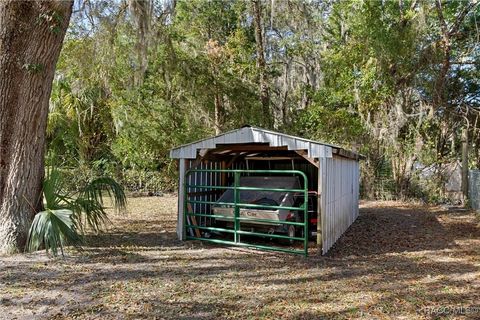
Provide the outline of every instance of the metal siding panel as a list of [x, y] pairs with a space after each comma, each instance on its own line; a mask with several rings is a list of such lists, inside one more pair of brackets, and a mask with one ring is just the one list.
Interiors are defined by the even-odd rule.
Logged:
[[255, 131], [254, 128], [245, 127], [245, 128], [240, 129], [240, 133], [237, 139], [243, 143], [247, 143], [256, 142], [254, 135]]
[[333, 213], [335, 209], [334, 206], [334, 200], [333, 202], [335, 191], [335, 186], [334, 182], [335, 170], [334, 166], [333, 161], [332, 159], [328, 159], [330, 170], [326, 173], [328, 174], [328, 178], [327, 180], [329, 184], [329, 235], [328, 233], [329, 239], [328, 244], [330, 249], [332, 245], [333, 229], [334, 215]]
[[[321, 228], [322, 226], [322, 220], [323, 222], [322, 213], [323, 208], [322, 205], [322, 179], [321, 175], [322, 165], [321, 161], [319, 159], [319, 166], [317, 172], [316, 180], [317, 180], [317, 230], [317, 235], [316, 242], [317, 240], [320, 235], [320, 244], [322, 245], [321, 249], [323, 254], [323, 233]], [[309, 175], [312, 176], [314, 175]]]
[[257, 131], [252, 131], [252, 135], [253, 139], [254, 142], [259, 143], [263, 142], [263, 140], [261, 134]]
[[330, 187], [329, 182], [329, 174], [328, 172], [330, 168], [329, 169], [329, 164], [328, 159], [326, 159], [325, 164], [326, 164], [325, 173], [325, 192], [324, 190], [325, 196], [325, 204], [326, 208], [325, 213], [325, 252], [327, 252], [329, 248], [328, 241], [329, 243], [329, 228], [330, 218], [329, 214], [330, 208], [330, 203], [329, 199], [330, 195], [329, 188]]
[[322, 232], [321, 236], [322, 238], [322, 254], [326, 254], [325, 245], [326, 240], [325, 235], [325, 215], [326, 211], [325, 184], [325, 180], [326, 178], [325, 173], [325, 169], [326, 163], [325, 158], [319, 158], [318, 182], [319, 193], [320, 197], [320, 205], [321, 223], [321, 227], [320, 225]]
[[[322, 214], [322, 239], [323, 243], [322, 252], [324, 255], [328, 251], [356, 219], [358, 215], [358, 162], [352, 160], [341, 158], [320, 159], [319, 179], [324, 180], [319, 182], [322, 187], [322, 198], [321, 209], [325, 211]], [[323, 172], [322, 166], [323, 162], [324, 164], [325, 172]], [[325, 177], [321, 176], [325, 173]]]
[[355, 171], [356, 171], [355, 183], [356, 193], [356, 205], [355, 203], [356, 214], [355, 218], [357, 218], [359, 214], [359, 195], [360, 177], [360, 168], [359, 163], [357, 160], [355, 163], [356, 167]]
[[318, 150], [318, 157], [332, 158], [332, 148], [328, 146], [318, 145], [317, 144]]
[[297, 139], [294, 139], [294, 146], [292, 150], [307, 150], [308, 152], [308, 143]]
[[337, 200], [340, 195], [340, 191], [341, 183], [338, 162], [334, 161], [333, 165], [335, 169], [334, 184], [334, 193], [332, 197], [333, 198], [334, 208], [333, 225], [333, 229], [332, 246], [336, 240], [337, 230], [340, 227], [338, 226], [340, 219], [339, 212], [341, 208]]
[[329, 250], [331, 246], [332, 228], [332, 210], [333, 212], [332, 196], [334, 193], [334, 186], [332, 177], [334, 174], [334, 169], [331, 162], [331, 159], [328, 159], [327, 162], [328, 163], [327, 168], [327, 190], [328, 194], [327, 198], [328, 204], [328, 229], [327, 234], [328, 238], [327, 242], [328, 248]]
[[335, 239], [335, 233], [336, 227], [335, 229], [336, 224], [337, 207], [336, 199], [338, 186], [337, 187], [338, 182], [337, 173], [337, 168], [336, 163], [332, 158], [332, 162], [333, 174], [331, 178], [332, 180], [332, 189], [331, 200], [332, 204], [331, 221], [331, 232], [330, 243], [330, 247], [334, 245]]
[[330, 213], [330, 192], [329, 187], [330, 189], [329, 178], [329, 172], [330, 168], [329, 163], [327, 158], [325, 162], [326, 163], [325, 174], [325, 200], [326, 204], [325, 217], [325, 243], [326, 249], [325, 251], [327, 252], [329, 248], [329, 237], [330, 231], [329, 233]]
[[335, 227], [336, 223], [337, 208], [336, 197], [338, 194], [338, 182], [336, 161], [332, 160], [333, 175], [332, 178], [332, 195], [331, 199], [332, 203], [332, 222], [331, 224], [332, 228], [331, 232], [330, 245], [332, 246], [335, 241], [336, 229]]
[[331, 232], [330, 228], [331, 224], [331, 216], [332, 206], [331, 201], [332, 189], [332, 185], [331, 180], [332, 172], [331, 159], [327, 159], [327, 173], [326, 171], [327, 177], [326, 181], [327, 183], [327, 232], [326, 237], [327, 235], [327, 250], [329, 250], [331, 246], [330, 244], [331, 236]]
[[322, 146], [317, 145], [313, 144], [312, 143], [312, 147], [309, 151], [310, 153], [310, 157], [313, 157], [324, 158], [324, 155]]
[[336, 187], [337, 192], [335, 194], [334, 200], [336, 209], [335, 214], [335, 220], [334, 241], [335, 243], [338, 238], [338, 234], [341, 229], [341, 219], [343, 214], [340, 201], [341, 197], [341, 185], [342, 187], [341, 174], [342, 160], [341, 158], [339, 162], [338, 159], [335, 164], [336, 172], [336, 183], [337, 189]]
[[333, 169], [331, 163], [331, 159], [327, 159], [327, 200], [328, 204], [327, 215], [328, 218], [327, 223], [327, 245], [329, 250], [331, 246], [330, 244], [332, 231], [331, 232], [332, 217], [331, 213], [332, 209], [332, 195], [333, 193], [332, 188], [333, 186], [332, 181]]
[[321, 158], [321, 156], [319, 152], [319, 146], [311, 143], [309, 143], [309, 146], [307, 150], [307, 155], [312, 158]]
[[298, 150], [301, 148], [297, 148], [297, 141], [294, 139], [288, 138], [283, 140], [286, 140], [284, 141], [284, 145], [287, 145], [289, 150]]
[[225, 136], [221, 136], [216, 138], [215, 137], [214, 144], [215, 145], [220, 144], [224, 144], [226, 140], [226, 137]]
[[336, 240], [338, 239], [341, 233], [341, 232], [344, 228], [345, 215], [344, 198], [344, 185], [345, 183], [344, 178], [345, 168], [344, 164], [344, 160], [342, 159], [338, 167], [339, 171], [339, 175], [340, 193], [338, 196], [338, 199], [341, 213], [339, 217], [339, 222], [336, 233]]
[[178, 206], [177, 227], [177, 231], [176, 229], [178, 239], [182, 241], [185, 239], [184, 236], [184, 199], [185, 195], [183, 185], [184, 185], [185, 173], [186, 170], [185, 165], [186, 160], [184, 159], [180, 159], [179, 162], [179, 172], [178, 195]]
[[329, 196], [330, 196], [328, 179], [329, 175], [328, 170], [329, 172], [329, 164], [328, 159], [325, 159], [325, 191], [324, 189], [325, 197], [325, 228], [324, 226], [325, 232], [324, 230], [325, 236], [325, 253], [327, 252], [329, 248], [328, 244], [329, 240], [329, 226], [330, 218], [329, 213], [330, 205]]
[[329, 250], [333, 244], [332, 240], [334, 236], [333, 229], [334, 218], [334, 213], [335, 209], [334, 205], [335, 185], [334, 180], [335, 172], [335, 168], [333, 159], [328, 159], [328, 160], [330, 164], [329, 180], [329, 185], [330, 183], [329, 190], [330, 188], [329, 197], [330, 206], [329, 219], [330, 219], [329, 223], [330, 227], [329, 234]]
[[276, 147], [281, 146], [283, 146], [284, 145], [283, 138], [282, 136], [277, 136], [270, 134], [269, 134], [265, 136], [267, 136], [269, 140], [274, 141]]
[[283, 143], [283, 137], [279, 135], [278, 136], [270, 134], [266, 135], [269, 137], [269, 141], [276, 141], [276, 146], [281, 146], [285, 145]]

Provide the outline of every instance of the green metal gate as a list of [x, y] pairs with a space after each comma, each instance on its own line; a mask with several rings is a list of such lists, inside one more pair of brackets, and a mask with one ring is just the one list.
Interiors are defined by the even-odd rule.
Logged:
[[[256, 248], [256, 249], [278, 251], [297, 254], [308, 255], [308, 180], [306, 175], [302, 171], [294, 170], [231, 170], [209, 169], [191, 169], [186, 172], [185, 177], [184, 191], [185, 195], [184, 208], [184, 215], [186, 239], [193, 240], [199, 240], [222, 244]], [[246, 203], [240, 202], [240, 192], [248, 190], [252, 191], [289, 192], [303, 196], [303, 204], [297, 207], [280, 206]], [[277, 176], [282, 175], [295, 175], [303, 178], [303, 188], [299, 189], [271, 188], [255, 187], [244, 187], [240, 186], [240, 177], [243, 175], [258, 175], [265, 174]], [[232, 216], [216, 215], [210, 212], [193, 212], [191, 204], [210, 205], [210, 211], [212, 205], [222, 205], [233, 208], [233, 228], [221, 228], [214, 226], [200, 225], [192, 222], [196, 221], [196, 217], [217, 218], [224, 218], [232, 219]], [[303, 221], [282, 221], [267, 219], [260, 219], [249, 217], [241, 216], [239, 211], [243, 208], [268, 209], [281, 209], [295, 211], [299, 211], [303, 213]], [[275, 225], [298, 226], [302, 231], [302, 236], [292, 236], [281, 234], [275, 234], [242, 230], [242, 222], [257, 222]], [[189, 189], [210, 190], [216, 190], [220, 191], [224, 190], [233, 189], [234, 202], [223, 202], [200, 200], [191, 200], [187, 192]], [[233, 185], [229, 186], [210, 185], [204, 181], [199, 184], [190, 184], [188, 177], [194, 173], [228, 174], [233, 175]], [[241, 235], [266, 238], [269, 239], [284, 239], [290, 241], [299, 241], [303, 242], [303, 249], [289, 248], [272, 245], [265, 245], [243, 242], [241, 240]], [[193, 236], [188, 234], [189, 229], [204, 231], [204, 236], [206, 231], [233, 234], [233, 241], [226, 239], [212, 239], [201, 235], [201, 232], [192, 232]]]

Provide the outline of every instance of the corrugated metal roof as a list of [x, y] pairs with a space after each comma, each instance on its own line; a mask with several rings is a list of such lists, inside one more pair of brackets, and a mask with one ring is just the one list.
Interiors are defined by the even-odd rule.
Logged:
[[170, 157], [176, 159], [196, 159], [198, 150], [205, 149], [216, 149], [217, 145], [232, 144], [259, 143], [267, 143], [272, 147], [288, 147], [288, 150], [307, 150], [309, 158], [331, 158], [334, 151], [342, 150], [351, 155], [354, 155], [354, 158], [358, 158], [358, 154], [345, 150], [340, 147], [320, 142], [260, 128], [251, 126], [244, 126], [244, 127], [224, 133], [214, 137], [208, 138], [180, 146], [175, 148], [170, 151]]

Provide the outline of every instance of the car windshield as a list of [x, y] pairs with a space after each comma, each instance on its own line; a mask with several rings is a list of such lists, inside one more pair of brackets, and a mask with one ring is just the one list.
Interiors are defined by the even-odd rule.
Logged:
[[[240, 190], [240, 202], [248, 204], [257, 204], [273, 206], [287, 206], [291, 205], [292, 199], [291, 192], [278, 192], [268, 191], [246, 190]], [[240, 187], [246, 187], [288, 189], [296, 189], [300, 188], [300, 185], [298, 177], [292, 176], [246, 176], [240, 178]], [[218, 200], [218, 202], [233, 202], [233, 190], [229, 189]]]

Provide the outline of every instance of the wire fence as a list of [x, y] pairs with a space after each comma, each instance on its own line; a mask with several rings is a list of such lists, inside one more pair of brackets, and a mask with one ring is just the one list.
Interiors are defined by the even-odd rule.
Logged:
[[470, 170], [469, 173], [469, 192], [470, 204], [472, 208], [476, 210], [480, 210], [480, 170]]

